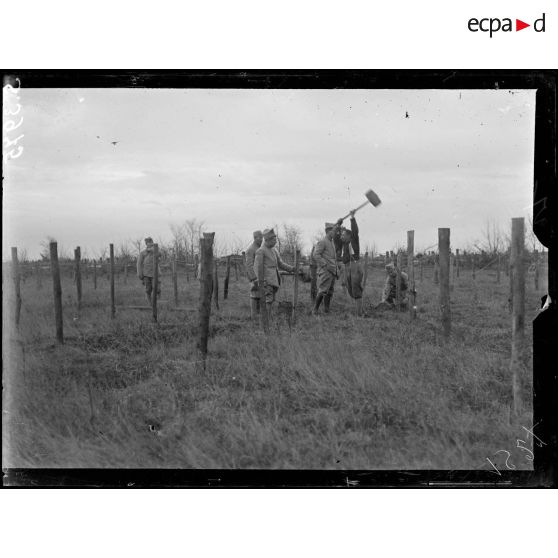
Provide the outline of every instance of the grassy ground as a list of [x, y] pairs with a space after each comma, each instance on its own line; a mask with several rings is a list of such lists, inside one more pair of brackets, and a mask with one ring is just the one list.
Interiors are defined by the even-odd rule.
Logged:
[[[77, 314], [74, 285], [68, 276], [63, 281], [65, 345], [55, 346], [51, 286], [46, 276], [40, 288], [32, 277], [22, 285], [23, 306], [19, 331], [14, 331], [10, 304], [4, 300], [4, 368], [3, 467], [99, 467], [421, 469], [492, 469], [486, 457], [503, 469], [506, 449], [518, 470], [532, 465], [515, 446], [523, 425], [531, 426], [531, 325], [546, 285], [542, 279], [540, 293], [534, 290], [532, 277], [528, 277], [526, 350], [522, 381], [525, 407], [519, 419], [509, 418], [511, 387], [509, 372], [511, 318], [507, 301], [509, 285], [505, 273], [498, 285], [493, 271], [478, 272], [475, 288], [468, 270], [452, 285], [452, 337], [447, 343], [440, 335], [436, 287], [431, 280], [432, 269], [425, 269], [423, 282], [417, 282], [419, 318], [411, 324], [407, 313], [373, 312], [372, 305], [380, 300], [384, 276], [379, 267], [368, 275], [366, 303], [370, 316], [356, 319], [338, 285], [330, 316], [309, 317], [309, 287], [301, 285], [301, 305], [296, 326], [290, 327], [279, 312], [268, 338], [250, 325], [246, 279], [231, 280], [229, 300], [220, 302], [220, 311], [212, 309], [210, 355], [205, 372], [199, 364], [196, 346], [198, 283], [180, 278], [180, 305], [187, 311], [171, 311], [172, 289], [169, 276], [164, 277], [158, 325], [151, 323], [150, 312], [123, 310], [111, 321], [108, 278], [99, 278], [98, 290], [93, 290], [91, 277], [84, 279], [84, 306]], [[140, 282], [133, 277], [117, 280], [117, 304], [145, 304]], [[280, 301], [290, 298], [290, 277], [279, 294]], [[11, 284], [5, 280], [4, 293], [11, 293]]]

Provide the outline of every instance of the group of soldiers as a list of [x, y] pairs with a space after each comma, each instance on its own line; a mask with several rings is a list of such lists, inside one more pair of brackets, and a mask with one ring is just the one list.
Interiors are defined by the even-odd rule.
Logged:
[[[339, 219], [336, 223], [325, 222], [325, 236], [316, 243], [312, 250], [311, 259], [317, 268], [317, 295], [311, 312], [315, 315], [319, 314], [323, 304], [323, 313], [329, 313], [336, 281], [339, 279], [351, 298], [355, 301], [355, 310], [357, 315], [363, 315], [363, 281], [364, 275], [360, 252], [359, 230], [353, 211], [350, 215], [350, 228], [343, 227], [343, 220]], [[276, 247], [277, 235], [271, 227], [262, 231], [258, 230], [253, 233], [253, 242], [245, 253], [246, 274], [250, 283], [250, 306], [252, 319], [256, 320], [263, 309], [271, 316], [277, 292], [281, 284], [280, 270], [295, 273], [295, 267], [283, 261]], [[137, 276], [144, 285], [148, 304], [152, 304], [155, 265], [154, 260], [154, 243], [151, 237], [146, 237], [145, 242], [146, 247], [140, 254], [137, 261]], [[381, 301], [377, 307], [389, 308], [394, 306], [396, 297], [397, 268], [391, 263], [386, 266], [386, 280]], [[407, 274], [400, 271], [400, 302], [403, 307], [407, 304], [408, 281]], [[160, 282], [157, 284], [157, 296], [160, 296]]]
[[[359, 230], [353, 211], [350, 215], [350, 228], [343, 227], [343, 220], [339, 219], [336, 223], [325, 222], [325, 236], [316, 243], [312, 250], [311, 259], [318, 269], [317, 295], [311, 313], [315, 315], [319, 314], [322, 303], [324, 313], [329, 313], [334, 290], [335, 283], [339, 278], [351, 298], [355, 301], [355, 310], [357, 315], [363, 315], [363, 282], [364, 274], [360, 254]], [[266, 312], [271, 315], [275, 297], [281, 283], [280, 269], [293, 273], [296, 269], [282, 260], [276, 248], [277, 238], [276, 232], [272, 229], [258, 230], [253, 233], [253, 242], [245, 254], [246, 273], [250, 284], [250, 300], [251, 316], [254, 321], [262, 310], [262, 293], [264, 299]], [[388, 308], [394, 306], [396, 297], [397, 270], [393, 264], [387, 264], [386, 269], [386, 279], [382, 299], [378, 307]], [[406, 273], [400, 272], [400, 300], [402, 307], [407, 304], [408, 279]]]

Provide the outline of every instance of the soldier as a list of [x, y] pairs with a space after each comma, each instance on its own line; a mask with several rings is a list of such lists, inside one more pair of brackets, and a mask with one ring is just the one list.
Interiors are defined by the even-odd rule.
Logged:
[[260, 313], [260, 300], [259, 287], [255, 271], [254, 270], [254, 264], [256, 252], [262, 245], [263, 238], [263, 234], [259, 229], [253, 233], [253, 242], [246, 251], [245, 256], [245, 265], [247, 277], [251, 284], [250, 287], [250, 299], [251, 319], [254, 321]]
[[[362, 285], [363, 277], [363, 271], [360, 259], [359, 231], [353, 211], [350, 218], [351, 229], [344, 228], [339, 230], [339, 234], [334, 235], [334, 242], [336, 249], [338, 259], [343, 263], [344, 281], [350, 296], [355, 300], [357, 315], [362, 315], [362, 301], [363, 289]], [[342, 222], [340, 219], [337, 224], [339, 228]]]
[[[146, 249], [140, 252], [137, 262], [137, 274], [139, 279], [144, 284], [147, 298], [150, 306], [152, 303], [153, 279], [154, 273], [154, 244], [151, 237], [145, 238]], [[156, 295], [159, 297], [161, 293], [160, 280], [158, 282]], [[160, 254], [157, 258], [160, 259]]]
[[282, 269], [290, 272], [294, 272], [294, 267], [283, 262], [277, 250], [274, 248], [277, 242], [277, 238], [273, 229], [267, 229], [263, 231], [263, 237], [264, 241], [261, 247], [258, 248], [255, 254], [254, 269], [258, 284], [262, 286], [265, 299], [265, 310], [270, 318], [273, 303], [275, 299], [275, 295], [280, 285], [281, 281], [278, 269]]
[[313, 257], [318, 267], [318, 292], [312, 313], [316, 315], [323, 299], [324, 302], [324, 312], [328, 313], [330, 308], [330, 304], [334, 289], [334, 285], [339, 273], [337, 263], [336, 251], [333, 239], [339, 227], [333, 223], [325, 223], [325, 237], [318, 242], [315, 247], [313, 253]]
[[[396, 303], [396, 286], [397, 272], [394, 264], [391, 263], [385, 266], [387, 275], [381, 304], [383, 306], [387, 305], [392, 306]], [[408, 282], [408, 275], [404, 272], [400, 272], [400, 300], [402, 306], [406, 306], [408, 302], [407, 300]]]

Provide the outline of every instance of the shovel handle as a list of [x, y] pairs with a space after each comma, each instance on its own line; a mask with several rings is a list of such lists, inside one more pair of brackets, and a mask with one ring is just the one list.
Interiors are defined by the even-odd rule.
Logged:
[[355, 212], [361, 209], [370, 203], [369, 201], [366, 201], [348, 214], [342, 218], [341, 219], [341, 220], [345, 220], [347, 218], [351, 215], [351, 213]]

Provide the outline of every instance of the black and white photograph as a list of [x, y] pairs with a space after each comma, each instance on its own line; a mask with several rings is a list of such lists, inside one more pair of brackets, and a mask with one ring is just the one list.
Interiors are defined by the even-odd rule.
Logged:
[[368, 72], [369, 85], [318, 75], [305, 81], [237, 75], [232, 82], [173, 75], [155, 82], [140, 72], [115, 79], [88, 78], [76, 72], [65, 82], [36, 74], [3, 76], [3, 469], [52, 469], [226, 471], [316, 471], [472, 471], [496, 483], [511, 473], [534, 472], [535, 453], [551, 443], [538, 431], [533, 408], [533, 321], [550, 307], [548, 248], [534, 232], [534, 185], [537, 88], [489, 76], [491, 88], [439, 80], [429, 86], [409, 73], [383, 87]]

